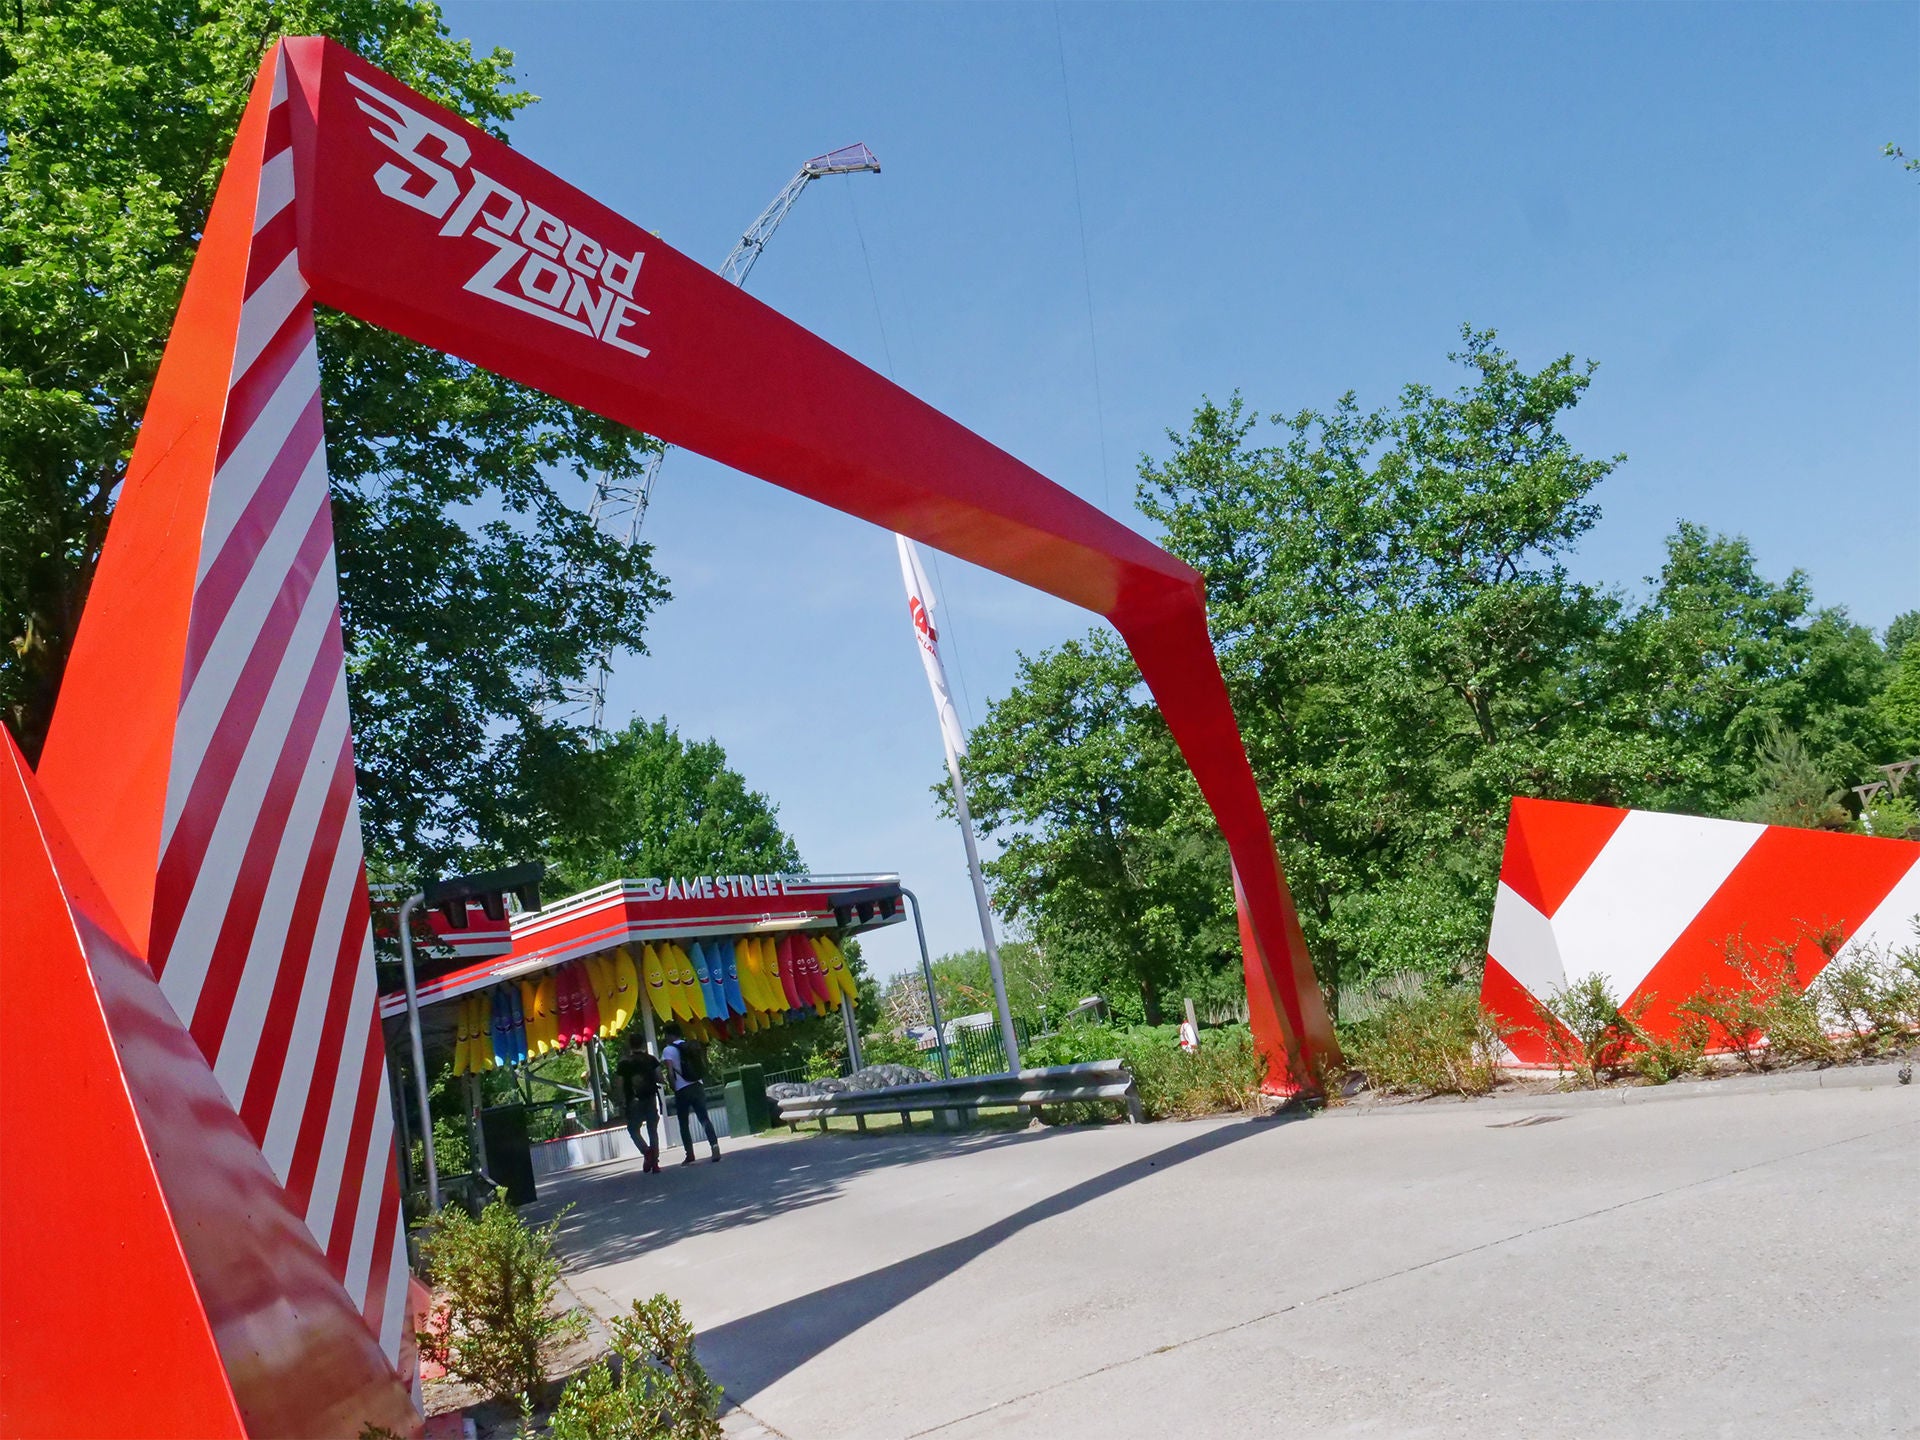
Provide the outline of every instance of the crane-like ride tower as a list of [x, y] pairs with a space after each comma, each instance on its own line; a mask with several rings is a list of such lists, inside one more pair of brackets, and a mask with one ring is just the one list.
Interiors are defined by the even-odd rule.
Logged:
[[[880, 162], [865, 143], [855, 143], [813, 158], [804, 163], [740, 238], [718, 270], [722, 277], [742, 289], [772, 236], [811, 182], [831, 176], [881, 172]], [[618, 537], [623, 548], [636, 544], [669, 445], [650, 455], [639, 475], [626, 482], [603, 472], [597, 479], [588, 517], [601, 532]], [[596, 737], [603, 733], [605, 693], [612, 655], [606, 653], [596, 659], [585, 682], [569, 689], [567, 713], [585, 707], [589, 733]]]

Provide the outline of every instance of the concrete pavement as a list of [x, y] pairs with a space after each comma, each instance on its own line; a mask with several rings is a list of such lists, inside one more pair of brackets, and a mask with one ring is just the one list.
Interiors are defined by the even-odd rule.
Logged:
[[1808, 1089], [1730, 1080], [1673, 1103], [1619, 1105], [1611, 1096], [1331, 1112], [1320, 1117], [942, 1136], [813, 1137], [732, 1145], [725, 1161], [644, 1177], [630, 1164], [575, 1175], [547, 1188], [545, 1205], [575, 1204], [561, 1231], [574, 1290], [604, 1315], [659, 1289], [679, 1298], [699, 1331], [700, 1355], [739, 1407], [728, 1433], [820, 1440], [873, 1437], [1388, 1436], [1887, 1436], [1920, 1434], [1920, 1087], [1896, 1087], [1890, 1067]]

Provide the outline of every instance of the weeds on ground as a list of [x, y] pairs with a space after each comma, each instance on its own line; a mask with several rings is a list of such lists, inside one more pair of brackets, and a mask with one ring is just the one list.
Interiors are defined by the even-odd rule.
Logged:
[[[1115, 1058], [1123, 1059], [1134, 1077], [1146, 1119], [1184, 1118], [1223, 1113], [1251, 1113], [1259, 1108], [1265, 1065], [1253, 1041], [1250, 1028], [1243, 1024], [1203, 1029], [1198, 1054], [1187, 1055], [1178, 1048], [1177, 1026], [1113, 1028], [1102, 1025], [1076, 1025], [1053, 1035], [1038, 1037], [1022, 1047], [1023, 1065], [1052, 1066]], [[1063, 1115], [1075, 1113], [1061, 1106]]]
[[1709, 1021], [1683, 1006], [1671, 1038], [1654, 1033], [1642, 1020], [1657, 996], [1650, 992], [1623, 1006], [1613, 995], [1605, 976], [1595, 972], [1551, 991], [1544, 1003], [1535, 1001], [1540, 1023], [1537, 1029], [1554, 1064], [1587, 1088], [1596, 1088], [1631, 1072], [1653, 1084], [1663, 1084], [1704, 1070], [1712, 1031]]
[[[693, 1331], [676, 1301], [658, 1294], [648, 1301], [635, 1301], [629, 1314], [611, 1323], [612, 1355], [599, 1359], [570, 1381], [549, 1419], [547, 1440], [719, 1440], [722, 1434], [717, 1414], [722, 1389], [711, 1381], [695, 1356]], [[522, 1435], [532, 1436], [530, 1424], [523, 1424]]]
[[1628, 1045], [1633, 1041], [1633, 1030], [1603, 975], [1594, 973], [1552, 989], [1544, 1001], [1534, 1001], [1541, 1023], [1537, 1029], [1554, 1064], [1589, 1088], [1597, 1088], [1625, 1071]]
[[1353, 1030], [1345, 1048], [1352, 1063], [1376, 1090], [1406, 1093], [1480, 1095], [1492, 1090], [1498, 1079], [1499, 1040], [1493, 1026], [1472, 989], [1450, 986], [1395, 995]]
[[577, 1311], [556, 1309], [561, 1267], [552, 1242], [560, 1217], [542, 1227], [528, 1227], [501, 1193], [475, 1217], [451, 1206], [431, 1218], [419, 1239], [425, 1279], [434, 1287], [439, 1303], [426, 1329], [416, 1335], [422, 1356], [444, 1367], [455, 1378], [478, 1387], [494, 1400], [510, 1403], [545, 1393], [547, 1363], [566, 1343], [584, 1332], [586, 1318]]
[[[1920, 945], [1851, 947], [1843, 952], [1837, 931], [1807, 929], [1796, 937], [1757, 947], [1731, 936], [1723, 949], [1741, 984], [1705, 986], [1678, 1008], [1707, 1024], [1713, 1039], [1749, 1070], [1760, 1071], [1793, 1064], [1831, 1065], [1878, 1054], [1920, 1032]], [[1817, 948], [1824, 963], [1809, 985], [1799, 984], [1799, 957], [1804, 946]]]

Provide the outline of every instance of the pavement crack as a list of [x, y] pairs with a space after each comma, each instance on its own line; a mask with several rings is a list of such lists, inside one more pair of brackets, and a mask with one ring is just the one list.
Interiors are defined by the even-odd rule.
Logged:
[[1920, 1121], [1905, 1121], [1761, 1160], [1535, 1226], [1434, 1257], [1318, 1294], [1039, 1386], [909, 1434], [904, 1440], [918, 1440], [1021, 1402], [1168, 1353], [1243, 1330], [1298, 1311], [1521, 1240], [1719, 1182], [1746, 1173], [1920, 1125]]

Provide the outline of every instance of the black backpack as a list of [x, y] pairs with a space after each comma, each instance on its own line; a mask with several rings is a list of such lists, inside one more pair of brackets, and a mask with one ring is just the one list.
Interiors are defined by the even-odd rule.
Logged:
[[683, 1079], [695, 1083], [702, 1082], [705, 1077], [705, 1048], [695, 1040], [683, 1038], [674, 1042], [678, 1051], [678, 1068]]

